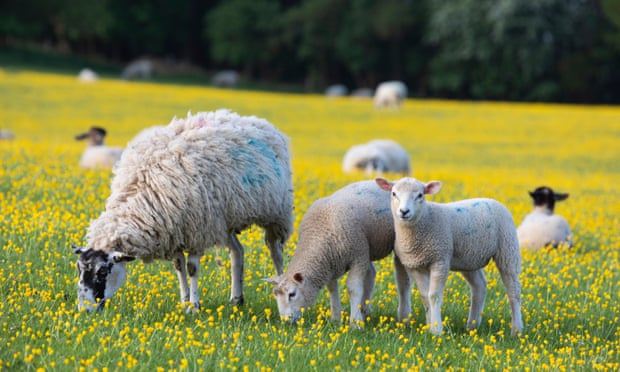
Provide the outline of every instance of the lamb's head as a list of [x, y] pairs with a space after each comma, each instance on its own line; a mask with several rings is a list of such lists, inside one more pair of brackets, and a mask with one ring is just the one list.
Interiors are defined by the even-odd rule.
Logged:
[[441, 182], [437, 181], [432, 181], [425, 183], [409, 177], [405, 177], [396, 182], [391, 182], [382, 178], [377, 178], [376, 182], [382, 189], [391, 193], [391, 208], [395, 222], [408, 223], [415, 223], [418, 219], [426, 204], [425, 194], [436, 194], [441, 189]]
[[106, 134], [106, 129], [99, 127], [91, 127], [89, 131], [84, 133], [79, 134], [75, 136], [75, 140], [88, 140], [88, 146], [98, 146], [103, 145]]
[[551, 212], [555, 211], [554, 210], [555, 202], [564, 200], [568, 198], [569, 194], [565, 193], [556, 193], [549, 187], [545, 186], [541, 186], [532, 191], [530, 191], [529, 194], [533, 199], [534, 205], [536, 207], [543, 207], [547, 209]]
[[78, 309], [91, 311], [104, 309], [105, 303], [124, 283], [126, 279], [126, 263], [135, 259], [134, 257], [128, 256], [118, 252], [107, 252], [88, 248], [84, 248], [73, 246], [73, 252], [79, 255], [77, 262], [77, 267], [79, 275], [78, 290]]
[[296, 273], [293, 275], [284, 274], [274, 278], [269, 278], [265, 280], [274, 284], [275, 286], [273, 293], [276, 299], [279, 312], [281, 318], [295, 324], [302, 316], [303, 310], [313, 305], [316, 299], [318, 290], [313, 289], [308, 280], [300, 273]]

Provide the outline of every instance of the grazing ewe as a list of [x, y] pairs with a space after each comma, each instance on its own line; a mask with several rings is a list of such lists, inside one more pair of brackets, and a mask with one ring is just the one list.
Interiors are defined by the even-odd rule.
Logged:
[[[73, 248], [80, 255], [77, 263], [80, 275], [78, 292], [79, 308], [100, 309], [125, 280], [125, 263], [136, 258], [149, 262], [155, 259], [172, 260], [179, 280], [181, 301], [190, 303], [187, 310], [199, 307], [198, 275], [200, 260], [206, 248], [216, 245], [227, 245], [231, 259], [231, 303], [242, 304], [243, 248], [237, 238], [238, 233], [254, 224], [265, 228], [265, 239], [278, 274], [283, 272], [282, 248], [292, 229], [292, 207], [293, 199], [288, 144], [288, 139], [266, 120], [254, 117], [242, 117], [227, 110], [204, 112], [173, 120], [168, 126], [158, 127], [144, 131], [128, 144], [121, 161], [115, 169], [111, 194], [106, 203], [106, 210], [89, 225], [86, 248]], [[188, 272], [190, 280], [189, 289], [187, 279]]]
[[386, 81], [388, 82], [383, 82], [378, 85], [374, 97], [374, 104], [376, 108], [381, 108], [398, 109], [407, 97], [408, 93], [407, 85], [400, 81]]
[[554, 213], [555, 202], [564, 200], [568, 198], [569, 194], [565, 193], [555, 193], [550, 187], [542, 186], [529, 193], [533, 199], [534, 205], [534, 210], [526, 216], [517, 230], [518, 238], [521, 247], [531, 249], [538, 249], [547, 246], [554, 246], [552, 247], [564, 246], [571, 247], [573, 243], [571, 230], [567, 221], [561, 216]]
[[[443, 298], [443, 290], [450, 271], [459, 271], [470, 285], [471, 291], [471, 302], [467, 325], [469, 329], [477, 327], [481, 321], [481, 315], [486, 295], [486, 280], [482, 269], [486, 266], [491, 258], [495, 261], [508, 295], [512, 312], [512, 336], [522, 333], [523, 326], [520, 307], [520, 287], [519, 278], [521, 259], [514, 223], [511, 215], [505, 207], [495, 200], [482, 198], [465, 200], [444, 204], [425, 201], [425, 194], [436, 194], [441, 187], [441, 182], [433, 181], [425, 184], [413, 178], [404, 178], [395, 183], [377, 177], [376, 181], [382, 189], [391, 192], [391, 207], [395, 228], [395, 251], [408, 273], [416, 282], [426, 310], [426, 321], [434, 335], [441, 335], [443, 327], [440, 310]], [[410, 310], [410, 295], [402, 307]]]
[[[303, 309], [313, 305], [321, 289], [326, 285], [330, 295], [331, 318], [335, 321], [340, 321], [341, 305], [338, 288], [338, 279], [348, 271], [347, 285], [350, 301], [350, 321], [353, 326], [358, 326], [365, 321], [370, 309], [369, 303], [375, 283], [375, 269], [372, 262], [383, 258], [392, 253], [394, 242], [394, 230], [391, 217], [389, 195], [383, 192], [374, 181], [362, 181], [344, 187], [330, 196], [315, 201], [305, 214], [299, 228], [298, 246], [285, 274], [266, 280], [275, 284], [274, 292], [280, 315], [294, 322], [301, 318]], [[407, 274], [397, 258], [395, 264], [395, 274], [406, 280]]]
[[104, 139], [106, 135], [106, 130], [99, 127], [91, 127], [89, 131], [75, 136], [75, 140], [87, 140], [87, 146], [79, 162], [80, 167], [87, 169], [112, 168], [120, 160], [123, 150], [121, 147], [110, 147], [104, 145]]
[[380, 175], [386, 172], [400, 173], [407, 176], [411, 171], [409, 155], [404, 148], [394, 141], [386, 139], [377, 139], [364, 144], [353, 145], [345, 154], [342, 165], [343, 172], [348, 173], [358, 170], [364, 170], [367, 176], [374, 174]]

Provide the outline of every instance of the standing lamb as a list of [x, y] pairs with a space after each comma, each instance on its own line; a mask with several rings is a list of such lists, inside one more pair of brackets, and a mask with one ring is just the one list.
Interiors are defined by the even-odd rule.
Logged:
[[374, 97], [374, 104], [376, 108], [383, 108], [398, 109], [407, 97], [408, 93], [407, 85], [400, 81], [387, 81], [379, 84], [376, 89]]
[[572, 238], [572, 233], [568, 222], [560, 215], [554, 214], [555, 202], [564, 200], [568, 198], [569, 194], [565, 193], [555, 193], [550, 187], [542, 186], [529, 193], [533, 199], [534, 205], [534, 210], [526, 216], [517, 230], [519, 243], [521, 247], [531, 249], [539, 249], [546, 246], [554, 246], [552, 247], [565, 246], [570, 247], [573, 245]]
[[[444, 204], [427, 202], [424, 195], [438, 193], [442, 182], [432, 181], [426, 184], [412, 178], [404, 178], [395, 183], [377, 177], [376, 182], [382, 189], [391, 192], [391, 207], [395, 228], [395, 252], [411, 277], [415, 280], [422, 297], [426, 312], [426, 320], [432, 334], [441, 335], [443, 327], [440, 309], [443, 298], [443, 292], [449, 271], [459, 271], [469, 284], [471, 291], [471, 301], [467, 325], [469, 329], [476, 328], [480, 323], [486, 295], [486, 280], [482, 269], [486, 266], [491, 258], [495, 261], [508, 295], [512, 312], [511, 330], [513, 336], [522, 332], [523, 328], [520, 306], [520, 291], [519, 275], [521, 268], [521, 259], [515, 227], [511, 214], [503, 205], [493, 199], [479, 198]], [[406, 290], [406, 303], [399, 307], [410, 310], [410, 292]]]
[[[265, 239], [278, 274], [283, 272], [282, 248], [292, 229], [292, 207], [293, 199], [288, 144], [288, 139], [266, 120], [250, 116], [244, 118], [226, 109], [213, 112], [204, 112], [174, 120], [168, 125], [144, 131], [128, 144], [121, 161], [115, 169], [111, 194], [106, 203], [106, 210], [89, 225], [86, 248], [74, 247], [74, 252], [79, 254], [77, 264], [80, 276], [78, 290], [79, 308], [101, 309], [109, 298], [119, 289], [126, 279], [125, 263], [136, 258], [149, 262], [155, 259], [172, 260], [179, 280], [181, 301], [190, 303], [188, 309], [199, 308], [198, 274], [200, 259], [206, 248], [216, 245], [227, 245], [231, 260], [231, 303], [242, 304], [243, 248], [235, 235], [254, 224], [265, 228]], [[189, 289], [187, 279], [188, 272], [190, 280]]]
[[89, 131], [75, 136], [75, 140], [87, 140], [87, 146], [79, 162], [80, 167], [87, 169], [112, 168], [120, 160], [123, 150], [121, 147], [110, 147], [104, 145], [104, 139], [106, 135], [106, 130], [100, 127], [91, 127]]
[[[389, 195], [383, 192], [374, 181], [362, 181], [347, 186], [326, 197], [313, 202], [300, 223], [298, 246], [285, 274], [267, 280], [275, 284], [274, 292], [280, 315], [294, 322], [301, 318], [303, 309], [313, 305], [321, 289], [326, 285], [330, 295], [331, 318], [335, 321], [340, 321], [341, 307], [338, 288], [338, 279], [348, 271], [347, 285], [350, 301], [350, 321], [353, 326], [358, 326], [363, 323], [370, 310], [369, 304], [374, 286], [376, 272], [372, 262], [383, 258], [392, 253], [394, 242], [394, 229], [391, 217]], [[395, 262], [395, 275], [406, 281], [408, 275], [396, 257]]]
[[386, 172], [400, 173], [404, 175], [410, 174], [411, 170], [409, 154], [404, 148], [393, 140], [385, 139], [372, 140], [367, 143], [352, 146], [345, 154], [342, 165], [343, 172], [348, 173], [358, 170], [364, 170], [367, 176], [374, 174], [380, 175]]

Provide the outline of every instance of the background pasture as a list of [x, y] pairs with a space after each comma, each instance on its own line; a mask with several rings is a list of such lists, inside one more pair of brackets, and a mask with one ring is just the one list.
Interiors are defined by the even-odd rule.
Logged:
[[[369, 100], [345, 98], [331, 99], [316, 95], [275, 94], [105, 80], [82, 85], [73, 77], [0, 69], [0, 127], [15, 132], [16, 140], [0, 142], [0, 318], [0, 370], [296, 370], [394, 370], [618, 370], [620, 366], [619, 294], [620, 134], [620, 108], [606, 107], [408, 100], [400, 111], [376, 111]], [[346, 290], [342, 290], [345, 306], [342, 325], [330, 322], [325, 291], [296, 327], [280, 322], [269, 284], [260, 279], [275, 274], [259, 229], [251, 228], [240, 237], [246, 249], [245, 282], [246, 304], [240, 308], [228, 306], [229, 263], [226, 251], [209, 250], [205, 256], [200, 281], [202, 311], [188, 317], [179, 305], [177, 281], [170, 263], [130, 264], [128, 281], [101, 314], [76, 313], [76, 272], [70, 244], [83, 244], [86, 226], [101, 212], [109, 192], [110, 171], [82, 171], [77, 165], [84, 145], [72, 138], [94, 124], [108, 129], [107, 144], [122, 146], [143, 128], [168, 123], [173, 116], [224, 108], [268, 119], [290, 137], [294, 178], [296, 227], [310, 203], [351, 182], [365, 178], [364, 174], [343, 175], [339, 163], [349, 146], [376, 138], [393, 138], [411, 153], [414, 176], [423, 180], [440, 179], [445, 187], [432, 199], [442, 201], [481, 196], [496, 198], [508, 206], [518, 224], [532, 206], [527, 192], [544, 183], [571, 196], [555, 208], [568, 219], [575, 235], [575, 248], [523, 252], [522, 286], [525, 335], [515, 340], [508, 336], [510, 317], [504, 290], [494, 267], [487, 268], [489, 292], [480, 330], [465, 331], [469, 288], [459, 276], [450, 275], [443, 310], [447, 329], [441, 338], [426, 333], [421, 302], [414, 292], [414, 323], [405, 327], [395, 321], [397, 303], [390, 258], [378, 263], [377, 282], [370, 319], [363, 330], [349, 330]], [[295, 233], [286, 246], [286, 262], [294, 252], [297, 238]], [[215, 263], [219, 255], [224, 266]]]

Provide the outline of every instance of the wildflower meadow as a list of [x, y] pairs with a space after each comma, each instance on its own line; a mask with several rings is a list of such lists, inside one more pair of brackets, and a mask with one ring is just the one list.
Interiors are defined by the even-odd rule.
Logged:
[[[620, 107], [439, 101], [408, 99], [400, 110], [375, 110], [371, 100], [245, 91], [103, 79], [91, 84], [79, 83], [75, 77], [0, 68], [0, 128], [12, 131], [16, 139], [0, 141], [0, 371], [207, 371], [214, 370], [255, 371], [393, 370], [420, 371], [616, 371], [620, 369], [620, 235]], [[349, 183], [369, 177], [362, 173], [344, 175], [341, 169], [342, 156], [350, 146], [376, 138], [393, 138], [410, 152], [414, 178], [443, 181], [443, 189], [428, 199], [443, 202], [476, 197], [492, 197], [504, 203], [512, 213], [517, 225], [532, 208], [528, 191], [544, 184], [571, 196], [555, 207], [568, 221], [574, 233], [575, 247], [522, 252], [522, 303], [525, 331], [519, 338], [510, 337], [510, 313], [504, 289], [494, 264], [487, 266], [488, 293], [481, 326], [472, 332], [465, 328], [469, 302], [469, 287], [459, 275], [451, 273], [443, 298], [444, 335], [432, 336], [424, 322], [424, 308], [414, 286], [412, 323], [406, 325], [396, 321], [397, 297], [390, 257], [376, 263], [377, 281], [370, 314], [363, 329], [349, 329], [345, 275], [341, 284], [343, 323], [329, 321], [329, 300], [326, 290], [296, 325], [281, 322], [270, 284], [262, 279], [276, 275], [259, 228], [253, 227], [239, 235], [245, 250], [244, 306], [229, 306], [230, 263], [225, 249], [209, 249], [203, 259], [199, 284], [202, 309], [189, 315], [180, 304], [177, 279], [171, 264], [163, 261], [147, 264], [137, 261], [128, 264], [128, 280], [101, 313], [77, 312], [77, 272], [71, 244], [83, 245], [87, 224], [101, 213], [110, 190], [111, 170], [82, 170], [77, 165], [85, 145], [73, 138], [93, 125], [108, 129], [107, 145], [123, 146], [145, 127], [166, 124], [174, 117], [226, 107], [243, 115], [255, 115], [269, 120], [291, 139], [296, 228], [311, 202]], [[285, 266], [296, 249], [296, 232], [285, 246]]]

